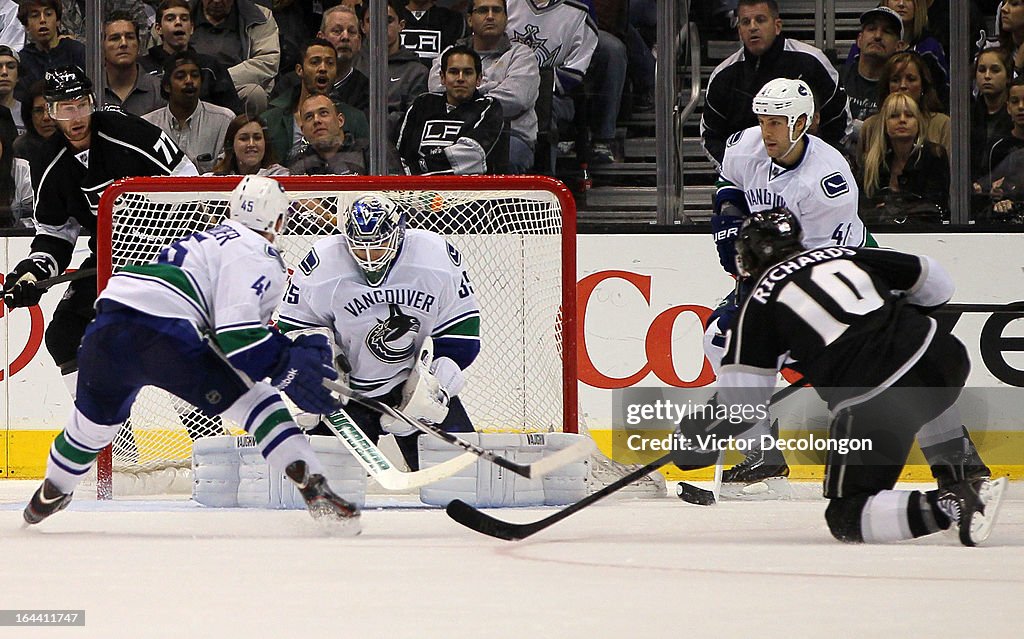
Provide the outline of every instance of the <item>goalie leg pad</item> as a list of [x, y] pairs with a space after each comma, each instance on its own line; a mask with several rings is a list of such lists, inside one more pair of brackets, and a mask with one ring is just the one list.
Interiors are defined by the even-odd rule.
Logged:
[[[484, 460], [480, 460], [452, 476], [420, 489], [420, 499], [426, 504], [444, 506], [456, 498], [478, 507], [565, 505], [586, 496], [590, 460], [584, 460], [567, 465], [541, 478], [529, 479], [517, 475]], [[582, 435], [559, 433], [468, 433], [461, 437], [518, 463], [529, 464], [577, 442]], [[421, 437], [419, 450], [421, 466], [425, 468], [445, 461], [461, 454], [461, 450], [433, 437]]]
[[[213, 507], [240, 507], [270, 509], [306, 509], [306, 504], [292, 482], [281, 472], [273, 472], [251, 436], [222, 436], [200, 439], [194, 446], [193, 465], [194, 473], [193, 500], [203, 505]], [[321, 462], [324, 475], [333, 490], [342, 497], [362, 507], [365, 503], [367, 480], [366, 472], [335, 437], [310, 437], [309, 445]]]

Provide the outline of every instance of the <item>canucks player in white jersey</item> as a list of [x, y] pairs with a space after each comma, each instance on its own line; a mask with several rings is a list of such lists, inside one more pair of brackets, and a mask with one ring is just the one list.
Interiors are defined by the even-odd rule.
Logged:
[[26, 522], [34, 525], [66, 506], [83, 475], [91, 468], [100, 450], [109, 445], [127, 418], [136, 395], [145, 384], [162, 388], [198, 407], [204, 414], [228, 416], [252, 434], [263, 457], [295, 482], [313, 517], [342, 522], [346, 531], [358, 530], [358, 510], [330, 490], [323, 476], [323, 468], [300, 429], [296, 426], [278, 391], [284, 391], [303, 411], [331, 411], [340, 403], [322, 384], [324, 378], [337, 379], [330, 347], [323, 335], [305, 335], [293, 341], [267, 325], [284, 292], [287, 275], [285, 265], [272, 242], [286, 224], [290, 200], [280, 185], [270, 178], [246, 175], [231, 194], [227, 221], [168, 245], [150, 264], [124, 267], [113, 276], [97, 301], [97, 318], [87, 327], [79, 353], [79, 377], [74, 409], [65, 429], [57, 436], [50, 450], [45, 479], [23, 512]]
[[[480, 350], [480, 311], [461, 253], [443, 237], [427, 230], [407, 229], [406, 213], [389, 197], [370, 193], [353, 202], [343, 223], [343, 234], [318, 240], [297, 268], [282, 305], [278, 325], [285, 332], [301, 328], [326, 327], [333, 332], [338, 349], [349, 367], [349, 384], [354, 390], [400, 408], [413, 418], [428, 418], [450, 432], [472, 432], [472, 424], [458, 396], [465, 384], [464, 370], [473, 362]], [[416, 441], [420, 432], [350, 402], [345, 411], [375, 443], [385, 431], [394, 434], [407, 465], [413, 470], [419, 469]], [[433, 343], [433, 359], [429, 367], [430, 381], [412, 372], [428, 338]], [[436, 382], [442, 396], [416, 390], [431, 387]]]

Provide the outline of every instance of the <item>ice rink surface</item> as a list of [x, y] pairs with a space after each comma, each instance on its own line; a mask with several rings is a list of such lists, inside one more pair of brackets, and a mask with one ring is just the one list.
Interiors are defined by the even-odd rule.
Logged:
[[[1024, 597], [1024, 488], [1012, 485], [987, 548], [963, 548], [948, 534], [887, 546], [845, 545], [832, 540], [823, 521], [824, 501], [722, 503], [708, 508], [685, 504], [674, 498], [608, 501], [586, 509], [521, 543], [487, 538], [453, 523], [441, 510], [404, 507], [397, 500], [374, 500], [389, 507], [364, 511], [361, 537], [327, 538], [304, 511], [209, 510], [184, 500], [76, 500], [67, 510], [31, 529], [22, 529], [21, 509], [38, 482], [0, 480], [0, 533], [3, 548], [1, 609], [85, 609], [85, 627], [57, 629], [0, 627], [0, 637], [198, 638], [483, 639], [691, 637], [825, 638], [868, 637], [1023, 637], [1024, 619], [1017, 608]], [[504, 510], [491, 513], [511, 521], [534, 521], [553, 509]]]

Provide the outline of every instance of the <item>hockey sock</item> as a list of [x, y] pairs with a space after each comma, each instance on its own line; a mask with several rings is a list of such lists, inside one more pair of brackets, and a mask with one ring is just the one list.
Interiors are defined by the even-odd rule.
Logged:
[[104, 425], [98, 424], [88, 419], [76, 408], [71, 415], [68, 425], [55, 439], [51, 447], [47, 463], [46, 477], [63, 493], [68, 494], [73, 492], [75, 488], [94, 463], [99, 451], [112, 442], [122, 424]]
[[77, 389], [78, 370], [76, 369], [62, 374], [62, 380], [69, 392], [72, 399], [76, 399]]
[[862, 509], [860, 525], [864, 543], [885, 543], [919, 537], [937, 532], [949, 527], [949, 519], [934, 506], [934, 495], [937, 491], [930, 492], [885, 490], [869, 498]]
[[242, 425], [247, 432], [254, 436], [259, 451], [273, 469], [281, 471], [297, 459], [307, 462], [310, 474], [323, 474], [323, 467], [310, 446], [308, 441], [294, 421], [276, 388], [264, 382], [258, 382], [226, 411], [224, 415]]

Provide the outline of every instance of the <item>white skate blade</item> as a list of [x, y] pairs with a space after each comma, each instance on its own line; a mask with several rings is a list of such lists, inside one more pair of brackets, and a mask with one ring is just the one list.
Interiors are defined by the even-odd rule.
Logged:
[[970, 523], [970, 539], [975, 546], [983, 543], [988, 539], [997, 520], [1001, 504], [1008, 482], [1006, 477], [986, 481], [979, 491], [980, 496], [985, 505], [985, 514], [975, 513]]
[[756, 501], [773, 500], [789, 500], [793, 498], [793, 489], [787, 477], [775, 477], [751, 483], [727, 482], [721, 484], [720, 498], [724, 500]]

